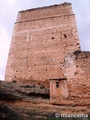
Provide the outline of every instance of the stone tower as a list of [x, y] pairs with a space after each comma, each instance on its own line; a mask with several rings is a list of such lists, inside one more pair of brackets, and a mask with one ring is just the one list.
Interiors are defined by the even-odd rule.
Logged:
[[24, 81], [37, 82], [49, 82], [49, 79], [57, 78], [61, 78], [65, 77], [64, 70], [64, 66], [65, 56], [74, 52], [75, 51], [80, 50], [80, 48], [77, 30], [75, 18], [75, 16], [72, 11], [72, 5], [69, 3], [62, 3], [64, 4], [50, 6], [46, 7], [38, 8], [22, 11], [19, 12], [15, 23], [14, 28], [10, 50], [7, 63], [5, 78], [7, 81], [11, 81], [15, 80], [20, 81], [26, 82]]

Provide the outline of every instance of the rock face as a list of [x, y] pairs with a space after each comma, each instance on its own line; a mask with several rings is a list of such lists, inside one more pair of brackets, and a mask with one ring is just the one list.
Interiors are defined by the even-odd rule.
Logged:
[[23, 116], [21, 116], [16, 112], [15, 111], [11, 106], [3, 104], [0, 104], [0, 120], [21, 120], [19, 119], [24, 120]]
[[[40, 114], [44, 114], [46, 113], [41, 113], [39, 114], [38, 108], [40, 103], [44, 104], [49, 103], [49, 89], [44, 87], [45, 86], [38, 85], [34, 86], [36, 85], [25, 85], [17, 83], [16, 84], [14, 80], [12, 83], [4, 82], [0, 81], [0, 120], [21, 120], [19, 119], [24, 120], [31, 120], [31, 119], [33, 120], [37, 118], [37, 120], [40, 119], [45, 118], [47, 118], [43, 116]], [[36, 107], [36, 111], [34, 111], [35, 109]], [[47, 112], [46, 114], [48, 114]], [[42, 108], [43, 110], [43, 107]]]
[[72, 11], [72, 7], [70, 3], [66, 3], [64, 4], [51, 6], [47, 7], [32, 9], [24, 11], [20, 11], [18, 14], [17, 19], [15, 23], [14, 30], [13, 32], [11, 46], [8, 59], [6, 71], [5, 78], [8, 81], [16, 80], [20, 82], [25, 80], [25, 82], [29, 81], [33, 83], [33, 81], [44, 83], [45, 82], [49, 84], [49, 79], [55, 78], [64, 77], [63, 64], [65, 56], [69, 53], [73, 53], [76, 50], [80, 50], [80, 48], [77, 30], [75, 20], [75, 16]]

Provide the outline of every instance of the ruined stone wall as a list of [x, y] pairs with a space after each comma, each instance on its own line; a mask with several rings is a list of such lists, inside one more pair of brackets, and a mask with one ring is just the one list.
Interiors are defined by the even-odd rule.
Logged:
[[[51, 103], [53, 104], [62, 105], [79, 106], [87, 106], [87, 110], [89, 105], [90, 107], [90, 52], [86, 52], [76, 51], [72, 54], [73, 53], [68, 54], [65, 56], [65, 60], [63, 64], [64, 68], [64, 76], [68, 79], [64, 81], [64, 80], [59, 81], [60, 85], [59, 89], [59, 93], [57, 94], [57, 91], [55, 85], [56, 87], [56, 81], [58, 80], [54, 80], [50, 81], [50, 93]], [[65, 99], [65, 96], [66, 95], [69, 95], [67, 96], [66, 97]], [[60, 93], [61, 91], [62, 93], [61, 95]], [[68, 92], [68, 94], [65, 94], [66, 93]], [[62, 89], [63, 88], [65, 89]], [[60, 96], [57, 96], [58, 95]]]
[[67, 3], [65, 4], [57, 5], [53, 6], [40, 8], [23, 11], [19, 12], [18, 15], [14, 28], [10, 50], [6, 69], [5, 79], [8, 81], [16, 80], [19, 81], [24, 81], [26, 82], [27, 80], [31, 82], [32, 81], [42, 81], [44, 82], [52, 78], [63, 78], [64, 76], [64, 70], [63, 65], [65, 56], [69, 53], [73, 53], [75, 50], [79, 50], [80, 48], [79, 43], [77, 30], [76, 26], [75, 17], [72, 11], [72, 7], [71, 4]]
[[77, 105], [82, 105], [82, 106], [86, 105], [90, 105], [89, 103], [90, 99], [90, 52], [85, 52], [78, 51], [74, 52], [74, 54], [68, 54], [65, 58], [65, 64], [64, 62], [65, 68], [65, 72], [64, 72], [68, 80], [67, 79], [68, 84], [69, 94], [69, 99], [73, 100], [73, 103]]

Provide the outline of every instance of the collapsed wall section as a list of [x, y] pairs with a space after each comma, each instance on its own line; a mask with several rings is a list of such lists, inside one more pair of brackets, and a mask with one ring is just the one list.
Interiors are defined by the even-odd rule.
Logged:
[[[74, 104], [83, 106], [86, 105], [90, 105], [90, 101], [89, 103], [90, 99], [90, 52], [87, 52], [75, 51], [74, 54], [68, 54], [65, 58], [64, 67], [65, 65], [64, 69], [65, 67], [64, 73], [68, 80], [67, 81], [69, 92], [69, 100], [74, 100], [72, 103], [74, 103]], [[69, 103], [71, 101], [67, 102]]]
[[16, 80], [19, 81], [24, 81], [26, 82], [27, 80], [31, 82], [32, 81], [44, 81], [42, 82], [48, 81], [49, 83], [49, 79], [56, 78], [60, 78], [64, 77], [64, 73], [63, 66], [64, 59], [67, 53], [72, 53], [76, 50], [80, 50], [80, 47], [78, 37], [77, 29], [75, 19], [75, 17], [72, 11], [72, 7], [71, 4], [67, 3], [64, 4], [46, 7], [35, 9], [28, 10], [19, 12], [14, 28], [10, 50], [6, 69], [5, 79], [8, 81]]

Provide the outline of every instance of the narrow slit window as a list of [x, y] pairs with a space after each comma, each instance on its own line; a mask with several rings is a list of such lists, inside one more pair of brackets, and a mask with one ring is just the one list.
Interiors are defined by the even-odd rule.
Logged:
[[56, 82], [56, 88], [59, 88], [59, 82]]

